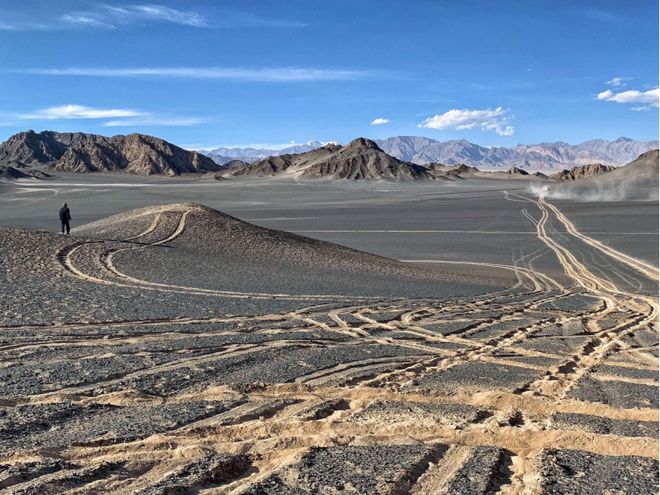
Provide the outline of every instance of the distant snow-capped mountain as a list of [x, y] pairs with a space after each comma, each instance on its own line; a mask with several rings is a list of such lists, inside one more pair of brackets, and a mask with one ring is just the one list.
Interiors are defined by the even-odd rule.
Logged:
[[321, 147], [327, 144], [339, 144], [336, 142], [322, 142], [314, 140], [299, 144], [293, 144], [287, 147], [278, 149], [273, 149], [250, 147], [221, 147], [200, 152], [213, 159], [216, 163], [223, 164], [236, 159], [249, 163], [257, 161], [272, 156], [277, 156], [287, 154], [294, 154], [307, 152]]
[[658, 141], [638, 141], [623, 137], [613, 141], [598, 139], [591, 140], [575, 145], [561, 142], [526, 145], [521, 144], [512, 148], [500, 147], [484, 147], [465, 140], [455, 140], [443, 142], [424, 137], [408, 136], [399, 136], [375, 141], [387, 153], [399, 159], [417, 164], [434, 163], [441, 163], [450, 165], [462, 163], [485, 170], [518, 167], [533, 171], [556, 171], [575, 166], [597, 163], [617, 166], [626, 164], [643, 153], [658, 148]]

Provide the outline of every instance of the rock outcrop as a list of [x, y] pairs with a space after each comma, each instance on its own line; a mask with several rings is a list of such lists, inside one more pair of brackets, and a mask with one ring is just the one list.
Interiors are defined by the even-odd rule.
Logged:
[[570, 181], [607, 173], [617, 168], [610, 165], [604, 165], [599, 163], [597, 164], [593, 164], [574, 167], [569, 170], [565, 170], [551, 175], [550, 177], [561, 182], [566, 181]]

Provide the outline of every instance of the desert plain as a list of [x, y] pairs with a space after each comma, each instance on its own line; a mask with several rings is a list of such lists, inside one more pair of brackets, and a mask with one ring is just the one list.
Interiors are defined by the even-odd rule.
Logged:
[[[51, 180], [0, 182], [0, 489], [5, 493], [257, 494], [376, 493], [381, 494], [658, 493], [658, 201], [589, 201], [552, 199], [535, 193], [528, 180], [477, 179], [438, 184], [377, 181], [297, 181], [290, 179], [137, 178], [121, 174], [60, 174]], [[73, 217], [71, 237], [58, 234], [57, 209], [67, 200]]]

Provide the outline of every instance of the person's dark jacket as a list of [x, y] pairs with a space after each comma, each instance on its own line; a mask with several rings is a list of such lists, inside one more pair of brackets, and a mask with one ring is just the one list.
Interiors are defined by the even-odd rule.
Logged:
[[64, 206], [59, 211], [59, 217], [61, 222], [64, 223], [68, 223], [71, 219], [70, 211], [68, 207]]

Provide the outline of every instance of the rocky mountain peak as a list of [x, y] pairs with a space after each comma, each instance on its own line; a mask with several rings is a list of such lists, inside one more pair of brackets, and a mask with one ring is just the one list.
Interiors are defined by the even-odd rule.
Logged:
[[366, 148], [375, 150], [382, 151], [376, 142], [366, 138], [360, 137], [353, 140], [344, 147], [348, 149], [361, 148]]

